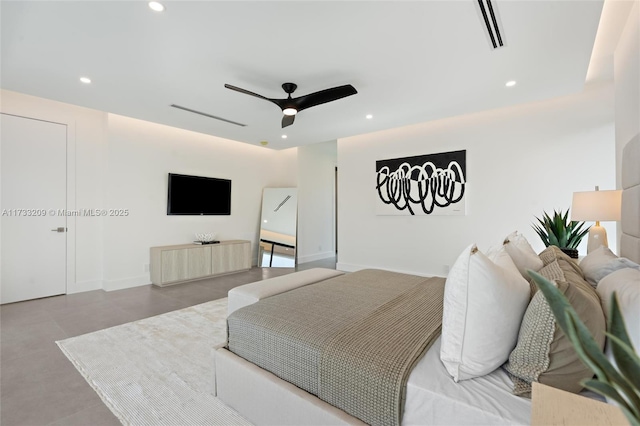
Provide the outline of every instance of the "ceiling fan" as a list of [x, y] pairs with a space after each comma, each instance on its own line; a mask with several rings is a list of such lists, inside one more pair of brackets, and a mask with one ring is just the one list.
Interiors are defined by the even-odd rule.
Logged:
[[294, 123], [295, 115], [299, 112], [305, 109], [322, 104], [334, 101], [357, 93], [356, 89], [351, 85], [345, 85], [327, 89], [292, 99], [291, 94], [296, 90], [297, 85], [293, 83], [284, 83], [282, 86], [283, 90], [288, 94], [288, 98], [282, 99], [272, 99], [232, 85], [225, 84], [226, 88], [242, 93], [263, 99], [273, 103], [280, 107], [284, 115], [282, 121], [282, 128], [292, 125]]

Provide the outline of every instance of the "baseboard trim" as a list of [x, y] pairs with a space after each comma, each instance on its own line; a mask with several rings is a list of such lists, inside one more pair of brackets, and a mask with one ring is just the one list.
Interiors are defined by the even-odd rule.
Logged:
[[111, 291], [124, 289], [142, 286], [151, 284], [149, 275], [143, 275], [145, 276], [134, 277], [118, 280], [105, 280], [104, 282], [103, 289], [106, 291]]
[[95, 280], [89, 281], [77, 282], [67, 286], [67, 294], [73, 294], [96, 290], [102, 290], [104, 284], [102, 280]]

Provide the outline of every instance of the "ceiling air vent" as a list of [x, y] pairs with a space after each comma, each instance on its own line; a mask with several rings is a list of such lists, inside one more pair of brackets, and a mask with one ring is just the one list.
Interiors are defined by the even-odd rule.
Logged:
[[504, 46], [503, 32], [500, 28], [498, 12], [494, 3], [490, 0], [477, 0], [477, 2], [482, 21], [484, 23], [489, 39], [491, 45], [493, 49], [496, 49]]
[[246, 124], [244, 124], [236, 122], [223, 118], [215, 116], [210, 114], [195, 110], [178, 105], [174, 104], [169, 105], [175, 108], [196, 114], [198, 114], [207, 117], [225, 122], [239, 126], [244, 127], [246, 127]]

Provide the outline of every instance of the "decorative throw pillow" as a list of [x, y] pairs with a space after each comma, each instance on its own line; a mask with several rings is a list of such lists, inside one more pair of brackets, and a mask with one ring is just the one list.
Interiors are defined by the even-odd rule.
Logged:
[[[585, 280], [582, 270], [574, 260], [556, 246], [549, 246], [544, 251], [539, 254], [539, 258], [543, 261], [544, 267], [538, 271], [543, 276], [551, 281], [560, 280], [571, 282], [581, 281]], [[530, 278], [532, 297], [538, 289], [535, 283]]]
[[597, 286], [599, 281], [611, 273], [624, 268], [629, 268], [640, 269], [640, 265], [637, 264], [628, 259], [616, 256], [608, 247], [600, 246], [599, 248], [591, 252], [581, 261], [579, 265], [587, 280], [592, 286]]
[[[472, 245], [466, 248], [458, 258], [450, 271], [445, 284], [443, 321], [442, 328], [441, 360], [455, 381], [469, 379], [487, 374], [499, 367], [505, 362], [516, 343], [520, 323], [529, 299], [529, 286], [516, 270], [514, 266], [504, 268], [495, 263], [478, 250], [476, 246]], [[507, 256], [496, 254], [499, 263], [513, 262]]]
[[[538, 271], [538, 273], [547, 279], [551, 281], [564, 280], [565, 276], [557, 260], [552, 261], [554, 262], [548, 264]], [[531, 293], [531, 299], [539, 289], [532, 278], [529, 281]]]
[[[514, 395], [528, 395], [531, 391], [531, 383], [535, 381], [564, 390], [577, 393], [582, 389], [579, 381], [592, 377], [593, 373], [579, 358], [570, 341], [556, 323], [555, 318], [542, 292], [536, 292], [527, 308], [520, 328], [517, 344], [504, 367], [514, 382]], [[564, 278], [555, 281], [559, 289], [567, 298], [600, 346], [604, 347], [605, 333], [605, 319], [598, 296], [595, 291], [564, 259], [559, 258], [549, 264], [545, 272], [551, 276], [557, 276], [561, 271]]]
[[516, 275], [517, 278], [521, 278], [521, 275], [517, 267], [513, 261], [511, 257], [506, 250], [505, 245], [490, 247], [486, 252], [486, 256], [497, 265]]
[[503, 243], [507, 251], [523, 277], [528, 280], [529, 277], [526, 271], [530, 269], [538, 272], [544, 265], [542, 261], [532, 248], [524, 236], [516, 231], [506, 237]]
[[633, 345], [637, 352], [640, 351], [640, 270], [631, 268], [624, 268], [614, 272], [601, 279], [597, 286], [596, 291], [600, 297], [602, 306], [605, 316], [609, 316], [611, 305], [611, 295], [616, 292], [619, 306], [630, 338]]

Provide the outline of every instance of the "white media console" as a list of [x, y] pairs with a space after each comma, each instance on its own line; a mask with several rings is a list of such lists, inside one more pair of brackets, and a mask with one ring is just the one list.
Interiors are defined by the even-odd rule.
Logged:
[[151, 247], [150, 252], [150, 262], [151, 280], [153, 284], [161, 287], [204, 278], [247, 270], [251, 268], [251, 242], [246, 240], [229, 240], [214, 244], [203, 245], [191, 244]]

